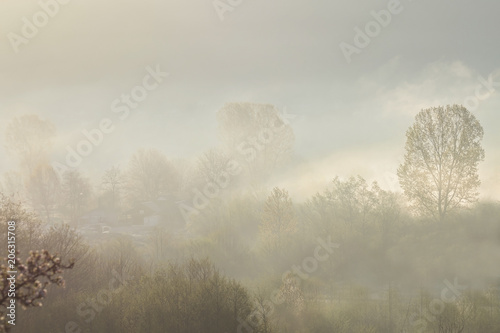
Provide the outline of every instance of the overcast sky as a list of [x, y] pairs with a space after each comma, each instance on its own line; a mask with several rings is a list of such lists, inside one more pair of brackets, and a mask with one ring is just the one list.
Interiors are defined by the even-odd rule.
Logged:
[[[453, 103], [464, 104], [481, 83], [480, 77], [492, 76], [500, 91], [500, 48], [498, 44], [500, 1], [426, 0], [378, 1], [371, 0], [351, 1], [243, 0], [230, 11], [218, 13], [212, 0], [70, 1], [60, 7], [34, 35], [16, 46], [12, 41], [14, 34], [22, 36], [25, 21], [44, 20], [38, 0], [0, 2], [0, 134], [3, 140], [5, 125], [12, 117], [28, 113], [37, 113], [56, 124], [58, 135], [56, 160], [64, 155], [66, 145], [74, 146], [82, 137], [81, 130], [95, 128], [103, 118], [111, 118], [116, 129], [85, 160], [81, 167], [104, 166], [124, 162], [139, 147], [156, 147], [172, 158], [189, 158], [217, 145], [215, 112], [226, 102], [270, 103], [297, 116], [292, 124], [296, 134], [296, 153], [304, 163], [276, 181], [289, 186], [291, 192], [309, 193], [320, 189], [335, 175], [346, 176], [357, 174], [388, 184], [387, 175], [393, 174], [402, 157], [406, 129], [412, 124], [415, 114], [423, 108]], [[485, 94], [486, 88], [481, 89], [482, 98], [473, 111], [485, 129], [484, 145], [487, 157], [481, 168], [484, 195], [500, 198], [500, 152], [500, 92]], [[113, 101], [142, 82], [148, 67], [159, 67], [170, 75], [123, 121], [109, 107]], [[388, 24], [371, 37], [369, 43], [347, 60], [340, 47], [341, 42], [355, 46], [356, 27], [362, 30], [373, 20], [372, 11], [377, 12], [397, 7]], [[2, 146], [0, 168], [1, 173], [13, 167]], [[239, 3], [235, 0], [223, 0], [219, 3]]]

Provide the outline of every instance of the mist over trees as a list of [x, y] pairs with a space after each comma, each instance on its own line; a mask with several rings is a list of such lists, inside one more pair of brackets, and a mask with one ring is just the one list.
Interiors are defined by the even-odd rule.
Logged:
[[179, 185], [178, 177], [175, 169], [172, 165], [162, 153], [156, 150], [150, 150], [140, 149], [131, 157], [125, 177], [126, 183], [125, 185], [126, 197], [129, 202], [133, 202], [154, 200], [161, 196], [175, 192]]
[[14, 118], [8, 125], [5, 134], [5, 146], [8, 152], [18, 160], [20, 168], [20, 172], [27, 176], [31, 175], [37, 167], [49, 161], [47, 156], [52, 144], [56, 131], [55, 127], [51, 122], [42, 119], [36, 115], [24, 115]]
[[293, 204], [286, 190], [274, 188], [264, 204], [262, 218], [259, 228], [263, 244], [264, 251], [269, 253], [270, 252], [281, 251], [287, 248], [288, 243], [293, 241], [293, 237], [297, 231], [295, 214]]
[[281, 115], [275, 106], [267, 104], [239, 103], [227, 103], [216, 113], [219, 126], [219, 135], [222, 140], [224, 149], [231, 156], [238, 156], [248, 171], [249, 177], [256, 182], [261, 181], [272, 174], [279, 167], [290, 161], [292, 155], [295, 136], [291, 127]]
[[[402, 191], [386, 187], [359, 174], [337, 175], [305, 200], [274, 178], [296, 167], [295, 136], [292, 125], [274, 105], [249, 103], [226, 103], [217, 113], [219, 144], [184, 160], [147, 147], [132, 152], [124, 161], [113, 161], [98, 172], [80, 167], [59, 174], [49, 161], [51, 141], [57, 138], [57, 129], [37, 116], [14, 117], [6, 134], [13, 140], [28, 127], [31, 135], [11, 150], [21, 165], [3, 176], [0, 200], [0, 236], [7, 240], [8, 222], [15, 221], [19, 264], [32, 268], [17, 277], [19, 302], [31, 301], [27, 309], [17, 308], [16, 326], [9, 327], [12, 332], [234, 332], [238, 333], [313, 332], [385, 332], [494, 333], [500, 331], [500, 269], [498, 265], [500, 240], [500, 206], [498, 201], [479, 200], [479, 164], [486, 154], [481, 145], [484, 130], [473, 114], [461, 105], [439, 106], [419, 111], [401, 142], [405, 155], [397, 171]], [[8, 289], [6, 261], [2, 266], [1, 291]], [[5, 325], [7, 309], [3, 292], [0, 314]], [[45, 148], [35, 154], [38, 143]], [[43, 306], [35, 306], [43, 297]]]
[[57, 204], [60, 200], [62, 187], [61, 182], [55, 170], [49, 164], [39, 164], [29, 177], [26, 184], [26, 190], [33, 207], [41, 215], [43, 214], [49, 224], [50, 224]]

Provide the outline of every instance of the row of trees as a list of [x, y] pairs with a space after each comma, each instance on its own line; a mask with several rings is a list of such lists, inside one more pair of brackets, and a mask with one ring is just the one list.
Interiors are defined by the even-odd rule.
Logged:
[[[113, 167], [105, 171], [100, 184], [103, 200], [107, 200], [114, 207], [125, 197], [127, 203], [157, 199], [161, 195], [184, 192], [187, 196], [192, 188], [204, 183], [217, 181], [230, 160], [238, 160], [247, 172], [247, 185], [262, 185], [275, 170], [291, 161], [294, 136], [290, 126], [273, 106], [243, 103], [232, 103], [224, 106], [217, 114], [220, 135], [223, 145], [204, 154], [195, 165], [187, 168], [185, 163], [174, 164], [157, 150], [139, 150], [131, 157], [127, 170]], [[478, 120], [461, 105], [423, 109], [415, 118], [415, 122], [407, 132], [404, 161], [397, 170], [402, 189], [414, 209], [418, 212], [441, 221], [450, 213], [477, 200], [479, 183], [478, 165], [484, 158], [484, 151], [481, 145], [483, 130]], [[55, 128], [51, 123], [32, 114], [12, 119], [6, 130], [6, 147], [19, 161], [20, 171], [17, 175], [11, 172], [5, 175], [3, 184], [4, 192], [11, 194], [25, 189], [33, 206], [43, 212], [50, 221], [52, 207], [58, 202], [61, 195], [66, 200], [62, 204], [72, 219], [81, 212], [81, 206], [88, 204], [90, 184], [77, 170], [68, 171], [61, 179], [49, 163], [50, 146], [55, 137]]]
[[[256, 332], [300, 332], [337, 330], [347, 332], [365, 331], [388, 332], [404, 327], [411, 333], [419, 319], [427, 323], [427, 328], [440, 332], [455, 332], [481, 324], [485, 332], [495, 332], [499, 325], [493, 321], [500, 309], [499, 298], [486, 288], [448, 305], [437, 317], [439, 322], [426, 320], [425, 308], [439, 293], [435, 293], [435, 284], [458, 275], [460, 281], [474, 281], [480, 287], [484, 278], [500, 273], [492, 266], [484, 266], [476, 259], [493, 260], [490, 246], [498, 245], [499, 205], [485, 204], [457, 215], [447, 224], [417, 223], [399, 202], [397, 195], [381, 192], [374, 183], [369, 187], [361, 177], [344, 180], [336, 179], [327, 190], [304, 203], [293, 203], [285, 190], [276, 188], [263, 198], [242, 197], [221, 201], [200, 220], [205, 226], [194, 239], [168, 239], [158, 257], [145, 260], [138, 245], [129, 237], [120, 238], [92, 250], [75, 231], [67, 226], [55, 226], [49, 229], [31, 213], [20, 205], [6, 198], [2, 215], [22, 221], [19, 225], [19, 249], [47, 249], [65, 259], [76, 258], [75, 268], [65, 274], [68, 287], [64, 290], [46, 288], [50, 296], [41, 310], [20, 313], [22, 331], [30, 332], [42, 327], [62, 326], [67, 322], [77, 320], [80, 326], [98, 332], [158, 331], [162, 328], [174, 332], [193, 329], [208, 321], [207, 329], [234, 328], [234, 313], [227, 310], [235, 282], [224, 278], [211, 264], [202, 259], [187, 261], [185, 265], [170, 265], [174, 261], [183, 262], [190, 257], [209, 257], [230, 276], [236, 276], [252, 286], [262, 288], [254, 297], [248, 297], [251, 310], [257, 309], [259, 317], [252, 320], [242, 316]], [[121, 288], [109, 299], [97, 304], [92, 316], [90, 312], [91, 306], [83, 308], [83, 317], [76, 312], [81, 304], [96, 298], [112, 278], [113, 274], [134, 277], [125, 288]], [[312, 256], [318, 244], [317, 237], [330, 238], [341, 245], [327, 260], [318, 263], [318, 268], [305, 270], [301, 260]], [[285, 302], [276, 304], [273, 312], [266, 308], [276, 291]], [[292, 267], [298, 267], [288, 278], [282, 275]], [[463, 303], [475, 311], [472, 316], [462, 308]], [[285, 231], [278, 237], [272, 233], [279, 228]], [[373, 298], [372, 293], [382, 291], [384, 296]], [[215, 304], [220, 304], [220, 312], [213, 313]], [[151, 236], [160, 237], [160, 230], [154, 230]], [[242, 294], [253, 295], [242, 288]], [[433, 292], [426, 296], [425, 288]]]
[[236, 332], [242, 318], [246, 318], [252, 310], [253, 300], [248, 291], [239, 283], [234, 280], [227, 278], [221, 273], [206, 259], [196, 260], [192, 259], [181, 265], [170, 265], [166, 268], [159, 270], [152, 275], [144, 277], [130, 288], [123, 289], [113, 298], [113, 302], [105, 309], [102, 314], [92, 325], [93, 331], [122, 332], [176, 332], [180, 333], [197, 332]]
[[[22, 320], [21, 331], [54, 330], [52, 326], [77, 321], [80, 328], [98, 332], [157, 331], [186, 332], [237, 331], [239, 326], [254, 332], [344, 332], [371, 331], [375, 332], [416, 331], [415, 319], [427, 320], [421, 309], [427, 300], [424, 289], [435, 290], [437, 282], [455, 273], [466, 279], [483, 278], [499, 274], [494, 267], [475, 266], [473, 258], [487, 258], [498, 241], [498, 204], [477, 205], [469, 212], [462, 210], [477, 199], [477, 165], [485, 155], [480, 143], [483, 133], [478, 121], [461, 106], [450, 106], [421, 111], [407, 134], [405, 161], [397, 171], [405, 195], [384, 190], [360, 177], [335, 178], [324, 191], [301, 203], [294, 203], [285, 188], [259, 191], [232, 191], [214, 198], [188, 225], [192, 232], [190, 238], [175, 237], [160, 226], [152, 230], [146, 249], [131, 236], [124, 236], [90, 247], [78, 233], [66, 224], [48, 226], [55, 208], [66, 215], [68, 221], [76, 221], [90, 202], [92, 189], [89, 180], [76, 170], [68, 171], [61, 180], [46, 163], [25, 170], [21, 187], [28, 189], [30, 204], [38, 209], [37, 215], [11, 197], [3, 196], [1, 209], [2, 225], [13, 219], [19, 222], [19, 244], [24, 256], [29, 249], [47, 250], [35, 254], [33, 270], [75, 257], [75, 267], [65, 273], [68, 287], [64, 290], [41, 287], [33, 280], [37, 297], [52, 296], [40, 311], [20, 312], [33, 320]], [[113, 209], [123, 204], [155, 199], [167, 193], [187, 194], [195, 187], [218, 180], [230, 161], [236, 161], [246, 172], [235, 182], [241, 185], [260, 185], [290, 157], [291, 128], [268, 106], [230, 104], [218, 114], [221, 134], [225, 133], [227, 145], [210, 151], [189, 167], [174, 164], [158, 151], [142, 149], [132, 156], [127, 169], [111, 168], [104, 172], [99, 199]], [[484, 291], [448, 305], [425, 329], [437, 332], [464, 332], [481, 323], [483, 332], [496, 332], [498, 324], [494, 319], [500, 308], [499, 304]], [[341, 244], [339, 249], [311, 268], [319, 238]], [[125, 288], [111, 291], [111, 297], [99, 300], [115, 274], [129, 281]], [[208, 257], [229, 276], [243, 281], [256, 292], [255, 297], [241, 284], [224, 276], [203, 257]], [[369, 293], [387, 289], [388, 297], [375, 298]], [[23, 161], [42, 161], [39, 154], [26, 155]], [[270, 307], [269, 295], [277, 295], [282, 300]], [[8, 284], [4, 275], [2, 291]], [[450, 223], [425, 223], [438, 220]], [[421, 306], [413, 299], [418, 294]], [[241, 121], [239, 132], [233, 129]]]
[[[16, 178], [14, 183], [7, 176], [4, 182], [3, 191], [10, 195], [26, 201], [49, 222], [53, 222], [54, 216], [63, 214], [71, 223], [75, 224], [82, 214], [91, 207], [101, 206], [118, 209], [125, 204], [131, 205], [143, 201], [154, 200], [163, 195], [175, 192], [178, 188], [179, 178], [174, 168], [164, 155], [155, 150], [139, 150], [132, 157], [126, 172], [115, 166], [105, 170], [100, 181], [96, 185], [78, 169], [69, 169], [60, 176], [50, 164], [39, 164], [29, 175], [24, 177], [20, 174], [9, 173], [8, 176]], [[11, 189], [11, 185], [15, 185], [15, 189]]]
[[14, 118], [6, 128], [6, 149], [19, 163], [19, 170], [7, 172], [1, 184], [1, 191], [28, 201], [46, 220], [51, 221], [55, 214], [62, 213], [73, 222], [90, 206], [102, 205], [114, 208], [133, 207], [137, 202], [155, 200], [162, 196], [173, 194], [178, 197], [191, 197], [193, 189], [214, 181], [226, 168], [230, 160], [237, 161], [244, 167], [247, 176], [244, 183], [251, 184], [264, 180], [275, 170], [290, 160], [294, 136], [290, 125], [280, 117], [278, 110], [270, 105], [240, 103], [231, 103], [226, 105], [218, 112], [219, 132], [222, 142], [222, 146], [210, 150], [194, 161], [171, 161], [160, 151], [152, 149], [140, 149], [132, 155], [126, 167], [113, 166], [103, 172], [101, 179], [89, 180], [81, 170], [69, 169], [60, 175], [50, 162], [53, 141], [57, 138], [54, 124], [35, 115], [27, 115]]

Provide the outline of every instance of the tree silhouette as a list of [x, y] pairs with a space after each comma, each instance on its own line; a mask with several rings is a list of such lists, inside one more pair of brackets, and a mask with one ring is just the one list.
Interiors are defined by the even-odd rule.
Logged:
[[6, 126], [5, 139], [5, 145], [8, 152], [17, 157], [22, 170], [29, 176], [39, 164], [47, 162], [49, 150], [51, 148], [52, 142], [55, 136], [56, 130], [54, 125], [48, 121], [42, 119], [36, 115], [23, 115], [14, 119]]
[[297, 224], [293, 204], [286, 190], [275, 187], [267, 199], [264, 206], [264, 210], [261, 223], [259, 227], [262, 239], [266, 252], [270, 253], [283, 250], [286, 245], [290, 242], [291, 238], [297, 231]]
[[477, 198], [477, 189], [480, 184], [478, 173], [478, 163], [484, 159], [484, 151], [480, 143], [483, 137], [483, 129], [479, 122], [465, 107], [457, 105], [442, 107], [435, 107], [423, 110], [416, 115], [415, 122], [406, 133], [407, 138], [405, 150], [404, 162], [398, 167], [398, 174], [401, 186], [415, 209], [420, 213], [430, 215], [441, 221], [452, 211], [466, 204], [474, 202]]

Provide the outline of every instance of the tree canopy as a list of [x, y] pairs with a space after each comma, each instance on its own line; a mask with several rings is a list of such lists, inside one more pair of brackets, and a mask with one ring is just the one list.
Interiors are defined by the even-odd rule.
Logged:
[[484, 151], [481, 145], [481, 141], [483, 137], [483, 129], [477, 118], [461, 105], [449, 105], [425, 109], [418, 113], [413, 124], [407, 131], [404, 161], [398, 168], [398, 175], [401, 186], [414, 208], [422, 214], [430, 215], [438, 220], [443, 220], [449, 213], [466, 204], [476, 201], [478, 194], [477, 189], [480, 184], [478, 173], [478, 163], [484, 159]]

